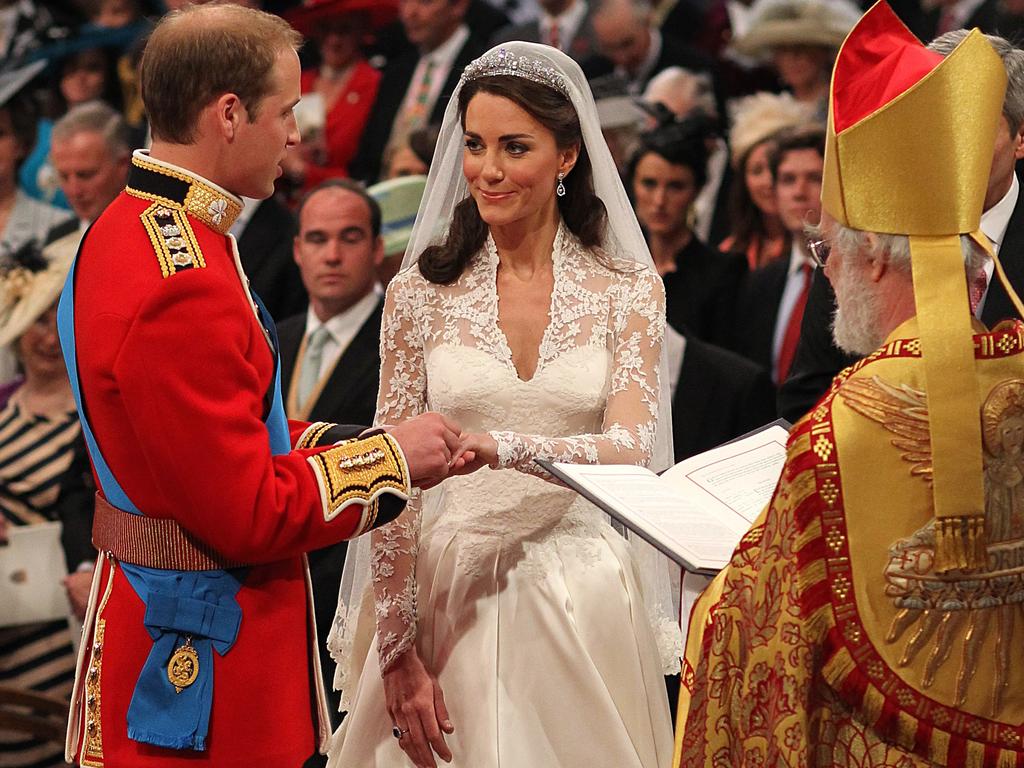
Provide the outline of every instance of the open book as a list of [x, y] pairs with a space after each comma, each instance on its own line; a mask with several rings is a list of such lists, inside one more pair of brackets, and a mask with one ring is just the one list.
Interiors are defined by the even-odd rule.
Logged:
[[779, 421], [736, 440], [685, 460], [659, 475], [646, 468], [628, 465], [590, 465], [555, 463], [540, 459], [536, 462], [690, 572], [713, 574], [727, 565], [735, 547], [771, 498], [785, 461], [788, 431]]

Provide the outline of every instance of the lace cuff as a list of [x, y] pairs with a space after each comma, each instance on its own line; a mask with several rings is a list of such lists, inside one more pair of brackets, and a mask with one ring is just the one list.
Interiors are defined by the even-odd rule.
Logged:
[[626, 463], [644, 465], [649, 461], [653, 444], [653, 431], [642, 424], [639, 436], [621, 424], [613, 423], [601, 434], [554, 438], [523, 434], [507, 431], [492, 431], [488, 433], [497, 443], [498, 468], [513, 469], [547, 479], [553, 479], [532, 460], [540, 458], [555, 462], [583, 464], [614, 463]]

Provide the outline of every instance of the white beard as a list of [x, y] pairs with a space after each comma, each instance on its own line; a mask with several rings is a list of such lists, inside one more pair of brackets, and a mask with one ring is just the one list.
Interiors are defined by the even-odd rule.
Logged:
[[848, 354], [864, 356], [876, 350], [884, 342], [884, 335], [879, 332], [878, 321], [882, 311], [882, 302], [877, 292], [872, 284], [862, 279], [849, 265], [849, 260], [840, 261], [835, 288], [837, 300], [837, 308], [833, 316], [832, 329], [833, 338], [838, 347]]

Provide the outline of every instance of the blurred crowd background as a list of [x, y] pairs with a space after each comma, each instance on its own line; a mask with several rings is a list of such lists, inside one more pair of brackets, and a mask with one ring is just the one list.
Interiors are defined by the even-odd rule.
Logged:
[[[558, 47], [578, 61], [591, 82], [605, 134], [666, 287], [677, 461], [782, 416], [794, 421], [813, 406], [835, 372], [850, 361], [827, 341], [832, 300], [803, 227], [818, 220], [830, 71], [839, 45], [864, 9], [849, 0], [479, 0], [248, 0], [244, 4], [281, 15], [304, 35], [302, 99], [295, 111], [304, 141], [292, 152], [273, 198], [248, 203], [233, 229], [250, 283], [279, 321], [289, 416], [349, 423], [371, 422], [377, 385], [381, 295], [401, 262], [430, 165], [441, 115], [464, 66], [494, 44], [527, 39]], [[59, 521], [67, 573], [61, 580], [73, 615], [83, 616], [91, 577], [92, 479], [56, 334], [55, 301], [83, 233], [125, 185], [132, 151], [148, 146], [147, 122], [139, 91], [139, 66], [149, 29], [179, 0], [0, 0], [0, 505], [0, 541], [21, 527]], [[0, 628], [0, 766], [63, 765], [60, 721], [75, 673], [69, 620], [56, 619]], [[909, 29], [926, 42], [965, 27], [977, 27], [1015, 42], [1024, 30], [1024, 0], [890, 0]], [[322, 639], [330, 628], [344, 544], [311, 556]], [[1008, 95], [1006, 117], [1013, 146], [1003, 147], [1005, 180], [993, 165], [993, 210], [1012, 192], [1015, 209], [1022, 109]], [[1020, 100], [1023, 55], [1010, 44], [1000, 51]]]

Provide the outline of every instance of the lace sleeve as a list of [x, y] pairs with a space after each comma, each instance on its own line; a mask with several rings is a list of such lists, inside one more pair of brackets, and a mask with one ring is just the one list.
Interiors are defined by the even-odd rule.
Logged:
[[[412, 645], [416, 630], [416, 592], [415, 569], [419, 533], [421, 496], [415, 489], [406, 509], [396, 521], [371, 532], [371, 571], [374, 591], [378, 649], [382, 674]], [[426, 401], [426, 379], [422, 340], [415, 323], [415, 293], [399, 276], [388, 290], [383, 315], [380, 347], [381, 367], [376, 419], [377, 424], [394, 424], [423, 413]]]
[[499, 467], [509, 468], [551, 479], [532, 459], [539, 458], [568, 463], [600, 464], [611, 463], [644, 465], [649, 463], [654, 445], [659, 410], [660, 362], [665, 323], [665, 296], [661, 279], [652, 271], [643, 271], [633, 275], [621, 275], [616, 290], [620, 299], [614, 303], [611, 332], [613, 336], [613, 367], [601, 433], [554, 438], [503, 431], [493, 431], [489, 433], [497, 442]]

